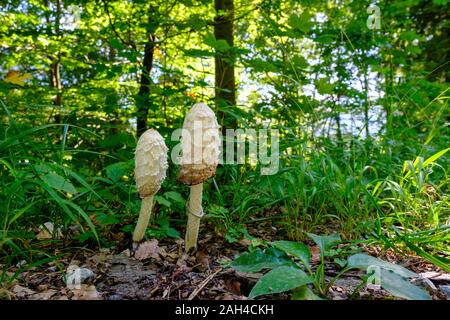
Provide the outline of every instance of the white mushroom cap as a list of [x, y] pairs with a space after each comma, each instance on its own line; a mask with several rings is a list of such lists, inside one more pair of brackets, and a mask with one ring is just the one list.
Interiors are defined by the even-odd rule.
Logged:
[[183, 128], [181, 139], [182, 153], [180, 161], [180, 171], [178, 176], [178, 180], [183, 183], [189, 185], [196, 185], [215, 175], [216, 169], [219, 162], [220, 148], [221, 142], [218, 122], [214, 113], [205, 103], [196, 103], [189, 111], [184, 119]]
[[166, 171], [168, 167], [167, 154], [168, 149], [165, 144], [164, 140], [160, 134], [154, 129], [149, 129], [142, 134], [138, 141], [135, 154], [135, 178], [140, 197], [143, 198], [153, 195], [159, 190], [162, 183], [166, 176]]

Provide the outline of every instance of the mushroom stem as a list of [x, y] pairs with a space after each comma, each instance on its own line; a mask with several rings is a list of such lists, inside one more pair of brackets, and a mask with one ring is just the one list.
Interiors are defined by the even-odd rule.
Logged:
[[186, 253], [197, 247], [197, 240], [198, 236], [201, 217], [203, 216], [202, 203], [202, 199], [203, 183], [199, 183], [201, 184], [194, 185], [190, 187], [190, 196], [187, 211], [188, 218], [187, 225], [185, 241], [185, 247]]
[[150, 219], [152, 215], [153, 199], [153, 195], [152, 195], [142, 199], [141, 207], [139, 216], [138, 221], [133, 234], [133, 241], [136, 242], [140, 242], [144, 237], [146, 229], [149, 223]]

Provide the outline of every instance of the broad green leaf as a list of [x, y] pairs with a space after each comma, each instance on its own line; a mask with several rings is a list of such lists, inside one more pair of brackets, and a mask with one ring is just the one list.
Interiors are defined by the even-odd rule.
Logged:
[[287, 241], [276, 241], [271, 243], [273, 246], [301, 260], [305, 265], [309, 266], [311, 257], [311, 254], [309, 249], [305, 244], [297, 242]]
[[231, 263], [231, 267], [236, 270], [242, 272], [257, 272], [263, 269], [272, 269], [284, 265], [294, 265], [293, 263], [285, 253], [274, 248], [269, 248], [264, 251], [260, 249], [256, 249], [256, 250], [242, 255], [237, 258]]
[[309, 65], [307, 61], [304, 57], [298, 55], [294, 55], [290, 60], [290, 61], [294, 66], [295, 67], [300, 69], [304, 69], [308, 67]]
[[302, 286], [294, 290], [291, 300], [324, 300], [324, 299], [315, 294], [307, 285]]
[[213, 33], [212, 32], [208, 32], [204, 37], [203, 40], [205, 44], [213, 48], [215, 47], [216, 39]]
[[307, 275], [304, 271], [296, 267], [290, 266], [281, 266], [269, 272], [262, 277], [258, 281], [249, 294], [249, 298], [253, 298], [260, 295], [278, 293], [287, 291], [298, 287], [307, 284], [312, 283], [313, 279]]
[[166, 198], [174, 200], [174, 201], [179, 203], [183, 205], [185, 204], [186, 200], [182, 197], [180, 193], [173, 191], [168, 191], [170, 192], [165, 192], [164, 195]]
[[189, 57], [193, 57], [197, 58], [204, 57], [209, 57], [214, 56], [214, 54], [213, 52], [208, 50], [194, 49], [187, 49], [185, 50], [184, 51], [185, 55]]
[[169, 237], [175, 238], [179, 238], [180, 236], [179, 232], [171, 227], [170, 228], [170, 223], [168, 217], [164, 217], [164, 218], [159, 220], [159, 226], [158, 231], [160, 231], [162, 232]]
[[404, 278], [400, 275], [390, 270], [381, 269], [381, 287], [389, 292], [394, 296], [410, 300], [431, 300], [430, 295], [425, 291]]
[[41, 175], [40, 178], [49, 186], [56, 190], [72, 194], [76, 194], [77, 192], [76, 188], [74, 186], [70, 181], [59, 175], [53, 172], [44, 175]]
[[106, 171], [107, 177], [113, 181], [114, 182], [118, 182], [123, 176], [127, 174], [130, 169], [130, 164], [127, 162], [119, 162], [114, 164], [113, 164], [106, 167]]
[[411, 278], [418, 277], [417, 274], [399, 265], [388, 262], [382, 260], [363, 253], [359, 253], [353, 255], [348, 258], [347, 268], [355, 269], [361, 269], [366, 270], [370, 267], [378, 267], [385, 270], [390, 270], [394, 272], [403, 277]]
[[154, 201], [155, 201], [161, 205], [168, 207], [172, 206], [171, 205], [171, 203], [169, 201], [162, 197], [157, 195], [154, 196]]
[[288, 20], [288, 24], [294, 29], [296, 29], [306, 33], [307, 32], [309, 31], [314, 24], [311, 20], [311, 14], [307, 11], [303, 11], [300, 15], [294, 14], [291, 15]]
[[329, 249], [340, 242], [341, 240], [340, 236], [338, 234], [334, 234], [326, 236], [321, 236], [311, 233], [307, 233], [308, 236], [318, 245], [320, 250], [322, 254]]
[[333, 92], [333, 84], [331, 84], [327, 81], [330, 81], [326, 78], [322, 78], [316, 81], [315, 82], [315, 83], [317, 90], [320, 94], [332, 94]]
[[114, 38], [111, 38], [109, 41], [110, 45], [114, 48], [119, 50], [123, 50], [125, 47], [120, 41]]
[[226, 40], [220, 39], [221, 40], [217, 40], [215, 44], [215, 49], [219, 52], [223, 52], [227, 51], [230, 47]]

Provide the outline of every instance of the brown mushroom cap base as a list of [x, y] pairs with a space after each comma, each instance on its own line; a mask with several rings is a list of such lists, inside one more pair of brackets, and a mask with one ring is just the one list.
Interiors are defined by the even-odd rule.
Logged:
[[209, 165], [201, 164], [203, 165], [193, 164], [182, 164], [178, 175], [177, 180], [182, 183], [190, 186], [197, 185], [214, 176], [216, 172], [216, 164]]
[[149, 182], [139, 188], [139, 194], [142, 199], [146, 198], [147, 197], [152, 196], [157, 193], [160, 188], [160, 184], [156, 183]]

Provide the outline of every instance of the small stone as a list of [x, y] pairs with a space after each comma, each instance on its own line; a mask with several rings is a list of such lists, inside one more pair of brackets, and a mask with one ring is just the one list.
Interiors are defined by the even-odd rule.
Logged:
[[76, 265], [70, 265], [67, 269], [66, 282], [68, 287], [71, 288], [78, 286], [79, 286], [83, 283], [88, 279], [92, 278], [95, 276], [94, 272], [89, 269], [85, 268], [80, 268]]
[[447, 295], [448, 299], [450, 299], [450, 285], [441, 285], [440, 287], [439, 285], [439, 289]]
[[26, 260], [22, 260], [20, 261], [16, 264], [16, 267], [20, 268], [28, 263], [27, 262]]
[[450, 274], [431, 271], [432, 272], [424, 272], [419, 275], [423, 277], [429, 279], [433, 281], [450, 281]]

